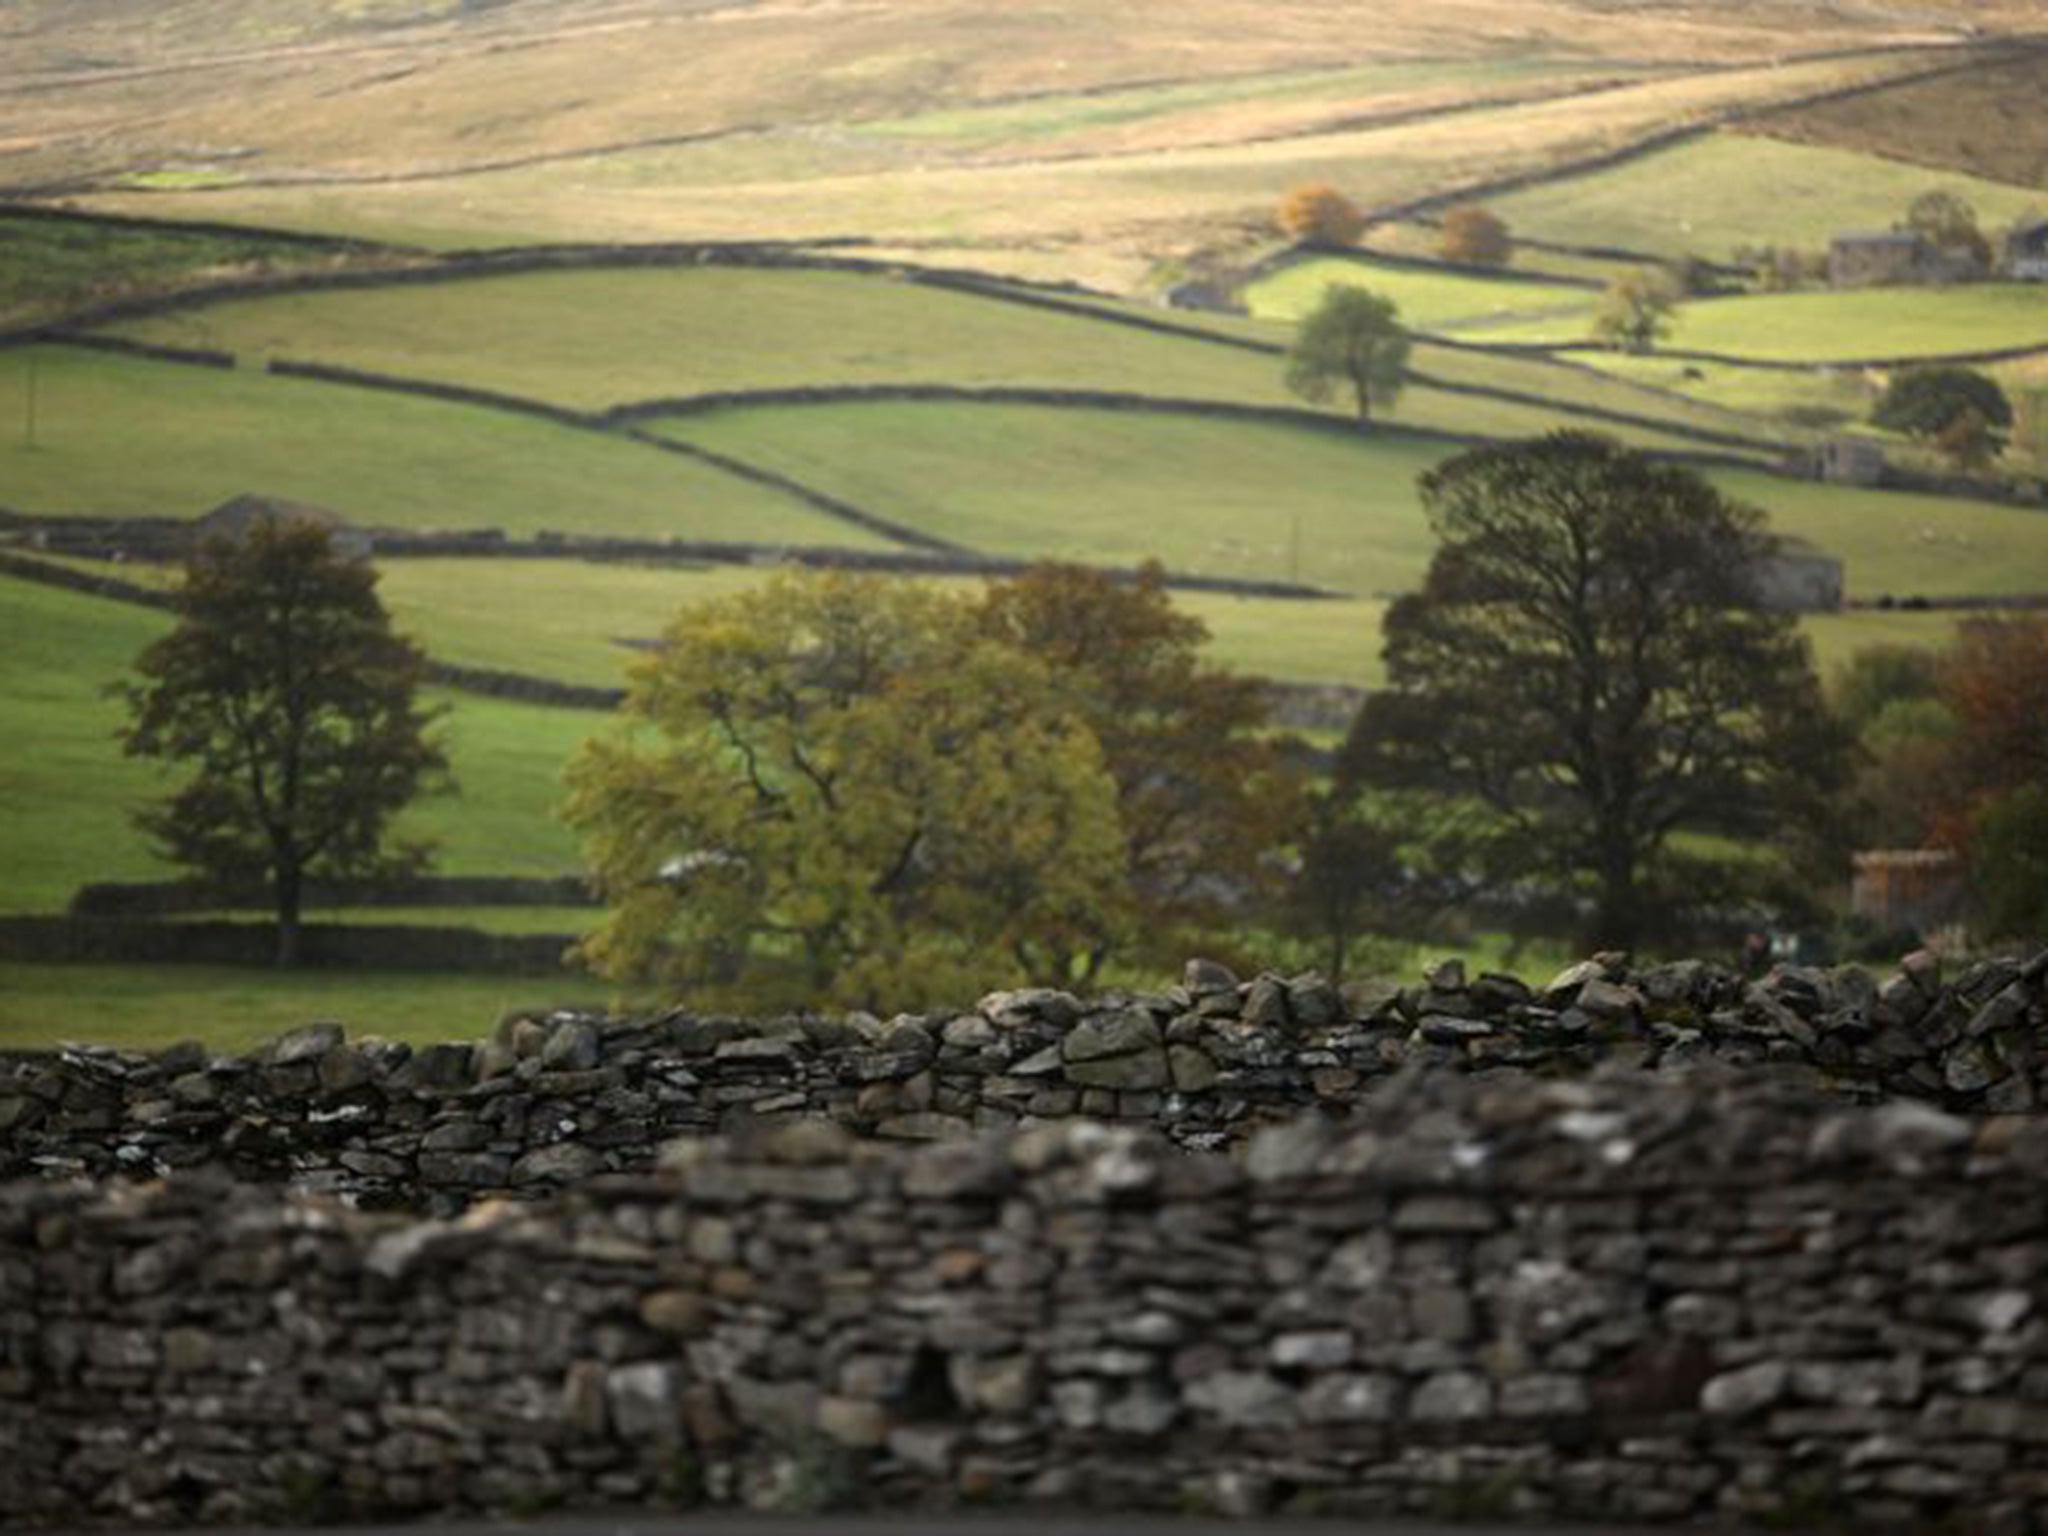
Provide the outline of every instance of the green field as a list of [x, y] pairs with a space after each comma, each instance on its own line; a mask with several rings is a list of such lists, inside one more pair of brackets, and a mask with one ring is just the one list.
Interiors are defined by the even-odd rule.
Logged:
[[1821, 252], [1836, 234], [1887, 229], [1902, 218], [1912, 199], [1927, 190], [1949, 190], [1973, 205], [1985, 230], [1998, 230], [2041, 201], [2040, 192], [1864, 154], [1730, 134], [1712, 134], [1587, 175], [1551, 181], [1489, 200], [1488, 205], [1518, 233], [1563, 243], [1615, 247], [1669, 259], [1692, 255], [1731, 261], [1740, 249], [1768, 246]]
[[[1604, 284], [1621, 274], [1644, 265], [1642, 261], [1581, 254], [1571, 251], [1516, 245], [1504, 275], [1543, 275], [1578, 279]], [[1443, 233], [1437, 225], [1411, 221], [1395, 221], [1371, 225], [1362, 242], [1367, 251], [1427, 259], [1439, 259]], [[1492, 199], [1479, 199], [1480, 206], [1493, 207]]]
[[[438, 657], [464, 664], [514, 669], [591, 685], [619, 686], [636, 649], [622, 641], [651, 641], [683, 607], [751, 588], [771, 578], [768, 568], [726, 567], [679, 570], [564, 561], [408, 560], [384, 563], [380, 591], [401, 626]], [[1371, 600], [1313, 601], [1176, 591], [1174, 604], [1208, 624], [1213, 635], [1208, 654], [1221, 666], [1290, 682], [1364, 684], [1378, 677], [1377, 632], [1382, 605]], [[980, 578], [936, 578], [931, 584], [970, 595], [982, 590]]]
[[[518, 535], [563, 528], [633, 536], [874, 546], [882, 540], [776, 492], [646, 445], [494, 410], [239, 370], [219, 371], [58, 346], [0, 351], [0, 503], [22, 511], [193, 516], [245, 491], [324, 505], [356, 523], [416, 529], [493, 526]], [[24, 403], [31, 384], [35, 392], [35, 441], [25, 442]]]
[[283, 355], [523, 395], [581, 409], [723, 391], [912, 382], [1148, 391], [1278, 403], [1287, 402], [1277, 363], [1262, 356], [867, 274], [694, 267], [524, 274], [444, 284], [282, 296], [233, 302], [116, 328], [151, 340], [223, 348], [245, 358]]
[[[1693, 351], [1766, 361], [1823, 363], [1872, 359], [1936, 357], [2012, 348], [2048, 346], [2048, 291], [2033, 283], [1977, 283], [1952, 286], [1809, 291], [1693, 300], [1679, 305], [1659, 349], [1679, 353]], [[1591, 338], [1590, 308], [1575, 315], [1505, 316], [1471, 339], [1503, 344], [1555, 346], [1586, 342]], [[1576, 354], [1596, 359], [1598, 352]]]
[[73, 309], [126, 294], [263, 271], [279, 271], [334, 265], [338, 259], [332, 250], [252, 233], [245, 236], [108, 224], [94, 220], [36, 217], [0, 212], [0, 320]]
[[[149, 763], [123, 757], [115, 735], [125, 712], [105, 689], [122, 678], [135, 654], [166, 626], [166, 618], [150, 611], [0, 576], [0, 727], [8, 744], [0, 768], [0, 912], [60, 909], [81, 882], [167, 878], [173, 872], [153, 855], [129, 814], [170, 783]], [[438, 867], [448, 873], [555, 874], [579, 868], [573, 838], [553, 818], [560, 768], [583, 739], [606, 724], [602, 715], [476, 698], [441, 697], [452, 709], [441, 725], [459, 793], [421, 801], [404, 817], [400, 835], [430, 839], [439, 849]]]
[[1180, 572], [1308, 581], [1359, 595], [1406, 588], [1427, 562], [1431, 542], [1415, 501], [1414, 477], [1445, 453], [1441, 445], [1400, 438], [1361, 438], [1307, 427], [1043, 407], [884, 403], [775, 410], [730, 410], [658, 423], [661, 433], [747, 457], [864, 505], [887, 506], [892, 516], [924, 532], [994, 554], [1128, 564], [1156, 557]]
[[39, 965], [0, 962], [0, 1048], [29, 1049], [77, 1041], [150, 1051], [192, 1038], [217, 1051], [247, 1050], [307, 1021], [342, 1021], [353, 1035], [373, 1035], [419, 1043], [481, 1038], [508, 1012], [563, 1006], [604, 1006], [615, 999], [612, 988], [584, 977], [501, 977], [405, 972], [301, 971], [289, 973], [203, 966]]
[[[527, 274], [416, 288], [341, 291], [234, 302], [119, 328], [124, 334], [230, 350], [245, 359], [286, 356], [536, 397], [580, 409], [728, 391], [903, 384], [1113, 391], [1308, 409], [1285, 389], [1280, 357], [997, 300], [909, 284], [883, 275], [716, 268]], [[1601, 392], [1644, 414], [1682, 426], [1704, 424], [1698, 410], [1583, 379], [1566, 388], [1524, 385], [1539, 404], [1507, 402], [1415, 387], [1389, 413], [1408, 424], [1484, 435], [1527, 436], [1564, 423], [1571, 405]], [[1688, 440], [1653, 428], [1619, 427], [1618, 433], [1643, 448], [1683, 449]], [[1286, 326], [1225, 320], [1212, 330], [1284, 343]], [[1135, 307], [1101, 302], [1103, 310], [1133, 315]]]
[[1494, 327], [1515, 324], [1519, 330], [1546, 325], [1563, 340], [1585, 335], [1589, 316], [1599, 296], [1595, 291], [1503, 275], [1495, 278], [1452, 271], [1430, 272], [1360, 256], [1311, 257], [1283, 267], [1249, 285], [1242, 295], [1253, 316], [1295, 322], [1314, 308], [1331, 287], [1362, 287], [1394, 302], [1401, 322], [1414, 331], [1456, 333], [1469, 340], [1489, 340]]
[[1784, 432], [1786, 413], [1831, 413], [1846, 424], [1863, 422], [1883, 389], [1878, 379], [1858, 369], [1827, 366], [1797, 370], [1748, 366], [1647, 354], [1587, 351], [1572, 354], [1574, 361], [1631, 382], [1678, 393], [1699, 402], [1763, 418], [1780, 418], [1772, 426]]

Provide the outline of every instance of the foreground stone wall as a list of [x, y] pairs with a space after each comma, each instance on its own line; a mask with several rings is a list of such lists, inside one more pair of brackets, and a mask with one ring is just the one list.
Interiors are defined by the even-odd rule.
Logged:
[[1757, 984], [1696, 961], [1639, 970], [1588, 961], [1541, 989], [1444, 965], [1419, 986], [1332, 986], [1314, 977], [1237, 979], [1197, 961], [1182, 986], [1157, 995], [1082, 1000], [1048, 990], [994, 994], [970, 1011], [881, 1020], [863, 1015], [761, 1022], [683, 1016], [629, 1022], [566, 1014], [508, 1020], [491, 1042], [420, 1048], [345, 1039], [337, 1026], [310, 1026], [249, 1057], [218, 1056], [195, 1044], [150, 1057], [81, 1049], [0, 1061], [0, 1176], [145, 1174], [218, 1163], [239, 1177], [343, 1194], [364, 1205], [450, 1209], [492, 1192], [533, 1195], [602, 1173], [645, 1170], [669, 1136], [731, 1129], [760, 1118], [817, 1117], [890, 1139], [929, 1140], [1072, 1116], [1153, 1126], [1186, 1149], [1215, 1150], [1310, 1109], [1348, 1116], [1405, 1068], [1476, 1074], [1492, 1079], [1582, 1074], [1604, 1063], [1669, 1071], [1713, 1062], [1861, 1102], [1908, 1096], [1968, 1114], [2030, 1112], [2048, 1092], [2048, 952], [2029, 963], [1986, 961], [1943, 984], [1932, 956], [1915, 956], [1882, 983], [1857, 970], [1779, 969]]
[[1964, 1120], [1916, 1103], [1859, 1109], [1755, 1080], [1720, 1089], [1626, 1073], [1599, 1082], [1499, 1085], [1439, 1074], [1411, 1080], [1350, 1127], [1309, 1119], [1255, 1136], [1242, 1158], [1181, 1152], [1147, 1131], [1074, 1123], [931, 1147], [886, 1146], [811, 1119], [671, 1147], [657, 1176], [601, 1180], [543, 1204], [491, 1202], [454, 1221], [416, 1221], [208, 1175], [112, 1188], [29, 1179], [0, 1187], [0, 1507], [16, 1521], [148, 1523], [724, 1501], [764, 1508], [1031, 1500], [1135, 1508], [1682, 1518], [1727, 1513], [1917, 1531], [2024, 1533], [2048, 1529], [2048, 1120]]

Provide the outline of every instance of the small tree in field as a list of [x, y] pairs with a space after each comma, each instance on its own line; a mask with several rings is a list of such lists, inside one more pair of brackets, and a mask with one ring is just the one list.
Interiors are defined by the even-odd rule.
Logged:
[[190, 783], [137, 818], [170, 858], [228, 886], [264, 877], [275, 898], [278, 964], [297, 963], [304, 884], [311, 877], [360, 877], [413, 871], [425, 861], [423, 849], [385, 847], [390, 820], [445, 773], [447, 759], [425, 733], [431, 718], [415, 701], [425, 659], [414, 645], [393, 633], [369, 564], [337, 554], [324, 527], [276, 517], [257, 520], [243, 539], [209, 541], [190, 560], [178, 599], [178, 627], [146, 649], [135, 663], [142, 682], [124, 690], [132, 716], [123, 736], [128, 754], [192, 765]]
[[1670, 331], [1671, 317], [1681, 296], [1677, 282], [1663, 269], [1638, 268], [1616, 277], [1604, 292], [1594, 320], [1595, 337], [1616, 350], [1638, 353], [1648, 352]]
[[1375, 408], [1391, 405], [1403, 387], [1410, 337], [1399, 323], [1394, 302], [1360, 288], [1334, 286], [1326, 290], [1320, 304], [1301, 321], [1288, 358], [1286, 381], [1291, 391], [1315, 403], [1326, 402], [1341, 390], [1350, 391], [1361, 426], [1370, 423]]
[[1299, 243], [1340, 246], [1353, 244], [1363, 230], [1365, 219], [1356, 204], [1328, 184], [1311, 184], [1296, 188], [1284, 199], [1278, 211], [1277, 221], [1283, 233]]
[[1484, 206], [1469, 204], [1452, 208], [1443, 216], [1439, 253], [1446, 261], [1492, 267], [1505, 266], [1511, 258], [1513, 244], [1508, 225]]
[[1979, 371], [1960, 366], [1930, 366], [1903, 370], [1893, 376], [1872, 411], [1872, 424], [1928, 442], [1961, 468], [1986, 468], [2002, 450], [2015, 417], [2010, 402], [1996, 381]]

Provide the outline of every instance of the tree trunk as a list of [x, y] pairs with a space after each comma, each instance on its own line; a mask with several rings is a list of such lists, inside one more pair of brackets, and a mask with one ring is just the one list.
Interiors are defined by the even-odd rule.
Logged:
[[1370, 426], [1372, 418], [1371, 413], [1371, 395], [1370, 386], [1362, 380], [1354, 380], [1354, 385], [1358, 420], [1362, 429]]
[[1633, 851], [1623, 839], [1606, 840], [1601, 850], [1598, 869], [1599, 892], [1591, 948], [1633, 950], [1640, 934], [1642, 917]]
[[277, 940], [275, 962], [279, 968], [293, 968], [299, 963], [301, 944], [301, 913], [303, 893], [303, 871], [296, 858], [281, 858], [275, 871], [276, 923]]

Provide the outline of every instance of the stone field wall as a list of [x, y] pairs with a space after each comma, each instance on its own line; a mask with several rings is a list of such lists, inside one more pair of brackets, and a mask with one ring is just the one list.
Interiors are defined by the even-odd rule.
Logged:
[[1756, 983], [1695, 963], [1636, 971], [1592, 961], [1539, 990], [1446, 967], [1409, 989], [1232, 976], [1200, 962], [1169, 993], [1084, 1002], [1055, 992], [1000, 993], [961, 1014], [799, 1021], [518, 1019], [485, 1044], [406, 1050], [311, 1026], [248, 1058], [72, 1051], [0, 1061], [0, 1520], [33, 1524], [167, 1524], [722, 1503], [765, 1509], [1011, 1503], [1212, 1511], [1673, 1519], [1732, 1515], [1867, 1530], [2048, 1534], [2048, 1117], [2032, 1113], [2048, 1061], [2048, 959], [1979, 964], [1943, 985], [1929, 956], [1887, 978], [1783, 969]]
[[1856, 1110], [1782, 1086], [1627, 1079], [1498, 1086], [1437, 1073], [1383, 1097], [1369, 1126], [1306, 1120], [1260, 1132], [1240, 1158], [1182, 1152], [1148, 1131], [1075, 1122], [926, 1147], [889, 1146], [807, 1119], [670, 1147], [657, 1174], [596, 1180], [545, 1203], [487, 1202], [453, 1221], [424, 1221], [201, 1174], [136, 1186], [24, 1180], [0, 1190], [0, 1510], [21, 1521], [162, 1523], [729, 1502], [760, 1508], [1035, 1501], [1156, 1509], [1678, 1519], [1732, 1513], [1869, 1530], [2039, 1532], [2048, 1498], [2048, 1123], [2032, 1116], [1968, 1120], [1913, 1102]]
[[760, 1117], [821, 1117], [885, 1139], [932, 1140], [1071, 1115], [1154, 1127], [1186, 1149], [1214, 1150], [1309, 1110], [1349, 1116], [1404, 1068], [1497, 1076], [1582, 1074], [1604, 1064], [1672, 1071], [1719, 1063], [1862, 1103], [1908, 1096], [1965, 1114], [2030, 1112], [2048, 1098], [2048, 952], [2030, 963], [1984, 962], [1943, 984], [1933, 957], [1919, 956], [1882, 982], [1858, 970], [1779, 969], [1757, 983], [1697, 961], [1634, 971], [1587, 961], [1540, 990], [1447, 964], [1420, 986], [1367, 983], [1338, 989], [1312, 976], [1244, 981], [1197, 961], [1182, 986], [1159, 994], [1082, 1000], [1051, 990], [993, 994], [965, 1013], [750, 1021], [689, 1016], [624, 1022], [567, 1014], [508, 1020], [490, 1042], [411, 1049], [312, 1025], [251, 1056], [218, 1056], [195, 1044], [150, 1057], [81, 1049], [0, 1060], [0, 1176], [144, 1174], [218, 1163], [243, 1180], [285, 1181], [368, 1205], [449, 1210], [487, 1193], [537, 1194], [602, 1173], [644, 1171], [670, 1136], [730, 1130]]

